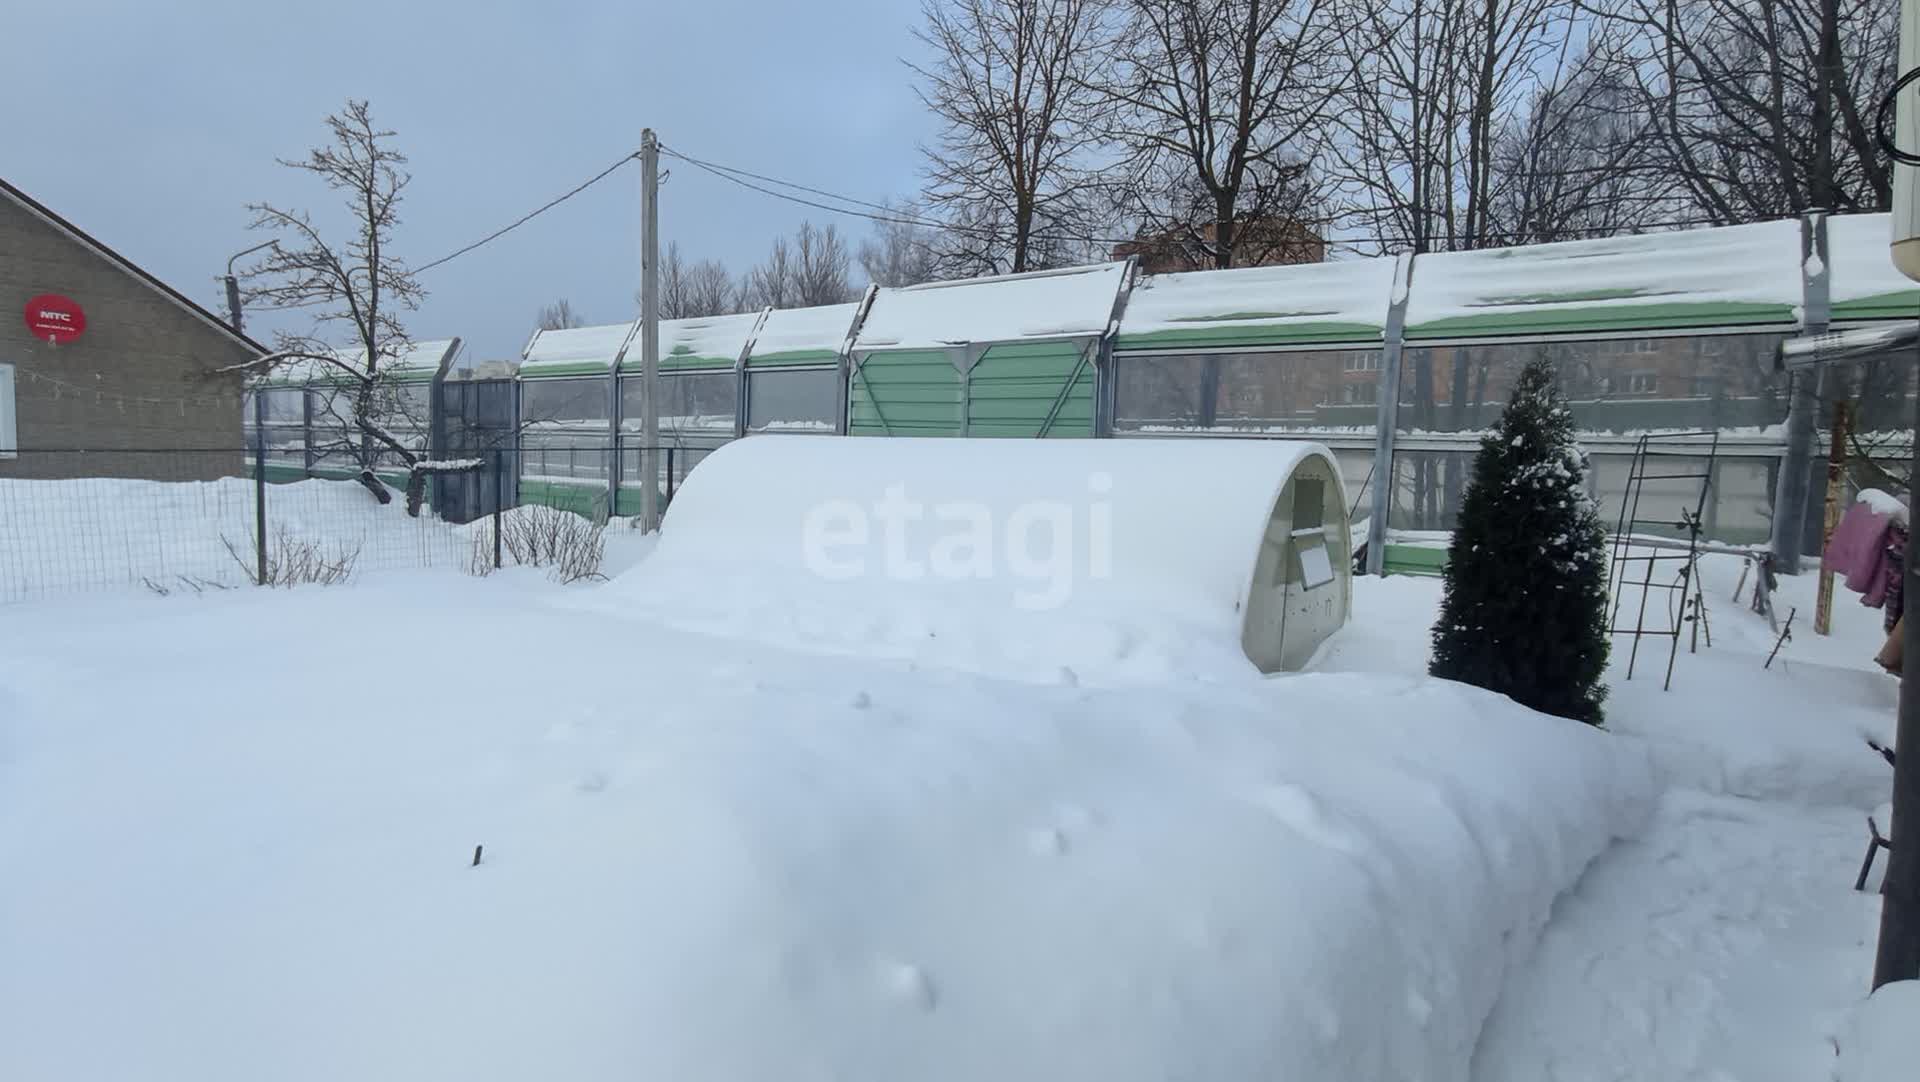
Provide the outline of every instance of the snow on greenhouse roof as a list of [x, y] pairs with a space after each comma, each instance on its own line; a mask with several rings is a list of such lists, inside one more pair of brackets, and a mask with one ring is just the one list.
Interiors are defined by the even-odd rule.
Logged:
[[1834, 216], [1828, 220], [1828, 239], [1832, 319], [1872, 319], [1913, 318], [1920, 313], [1920, 284], [1906, 277], [1893, 265], [1891, 257], [1892, 223], [1889, 213]]
[[1419, 255], [1415, 260], [1406, 320], [1409, 339], [1491, 334], [1557, 333], [1792, 323], [1801, 302], [1799, 222], [1786, 220], [1746, 225], [1485, 250]]
[[860, 307], [858, 302], [797, 309], [775, 310], [769, 313], [756, 335], [749, 356], [749, 365], [795, 364], [830, 360], [839, 357]]
[[1396, 259], [1385, 257], [1325, 263], [1162, 274], [1144, 278], [1131, 290], [1115, 345], [1122, 349], [1156, 346], [1211, 346], [1340, 341], [1377, 342], [1384, 330], [1391, 294]]
[[521, 376], [549, 376], [602, 373], [609, 371], [630, 337], [637, 333], [637, 322], [587, 327], [537, 331], [524, 350], [520, 370]]
[[[763, 310], [738, 314], [666, 320], [659, 325], [659, 355], [662, 368], [731, 367], [738, 362], [756, 328], [764, 316]], [[623, 365], [623, 371], [638, 369], [639, 351], [634, 347]]]
[[986, 343], [1102, 335], [1107, 328], [1128, 265], [1117, 262], [1084, 267], [879, 290], [855, 344], [856, 349], [934, 349], [971, 342]]
[[[385, 371], [402, 380], [422, 380], [432, 378], [459, 349], [460, 338], [412, 342], [408, 349], [386, 365]], [[272, 384], [291, 385], [333, 381], [345, 376], [336, 365], [314, 360], [299, 360], [275, 366], [265, 381]], [[332, 351], [333, 355], [357, 370], [364, 369], [366, 352], [363, 348], [340, 348]]]

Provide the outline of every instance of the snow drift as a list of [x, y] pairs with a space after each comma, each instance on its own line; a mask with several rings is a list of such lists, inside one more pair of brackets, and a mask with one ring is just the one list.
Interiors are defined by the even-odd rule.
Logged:
[[[1468, 688], [1424, 678], [1342, 674], [1127, 690], [1030, 686], [885, 662], [820, 659], [556, 608], [537, 580], [442, 578], [318, 591], [221, 593], [185, 604], [31, 605], [30, 619], [0, 625], [0, 1078], [73, 1080], [600, 1079], [1073, 1080], [1270, 1079], [1463, 1082], [1480, 1027], [1559, 896], [1614, 836], [1634, 830], [1648, 801], [1647, 767], [1610, 736]], [[406, 664], [355, 667], [346, 702], [336, 651], [259, 649], [261, 626], [299, 626], [313, 642], [363, 643], [366, 627], [405, 627]], [[475, 663], [489, 629], [512, 629], [514, 666]]]
[[[1346, 617], [1349, 587], [1344, 494], [1332, 456], [1318, 444], [1294, 441], [1192, 441], [890, 439], [874, 440], [767, 436], [737, 441], [710, 454], [676, 494], [651, 560], [583, 604], [614, 607], [681, 626], [817, 650], [896, 656], [1026, 678], [1152, 681], [1179, 675], [1245, 676], [1267, 641], [1285, 636], [1293, 666]], [[1288, 481], [1312, 473], [1311, 516], [1296, 508]]]

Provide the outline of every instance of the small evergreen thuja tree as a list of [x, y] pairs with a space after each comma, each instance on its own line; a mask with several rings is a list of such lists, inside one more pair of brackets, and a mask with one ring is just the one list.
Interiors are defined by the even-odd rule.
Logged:
[[1432, 674], [1493, 690], [1540, 711], [1599, 725], [1606, 691], [1602, 679], [1609, 650], [1604, 532], [1596, 505], [1583, 486], [1588, 462], [1575, 442], [1573, 420], [1555, 385], [1553, 367], [1544, 357], [1527, 364], [1503, 414], [1479, 450], [1449, 548], [1443, 603], [1433, 634]]

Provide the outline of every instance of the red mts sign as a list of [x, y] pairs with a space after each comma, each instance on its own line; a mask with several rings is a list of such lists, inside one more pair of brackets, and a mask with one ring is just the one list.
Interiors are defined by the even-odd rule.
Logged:
[[70, 342], [78, 338], [85, 330], [86, 320], [84, 312], [78, 304], [65, 296], [54, 294], [43, 294], [28, 300], [24, 312], [26, 325], [33, 336], [57, 344]]

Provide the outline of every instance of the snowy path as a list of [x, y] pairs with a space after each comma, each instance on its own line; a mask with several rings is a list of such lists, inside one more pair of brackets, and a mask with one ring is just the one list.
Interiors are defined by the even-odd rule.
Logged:
[[1755, 1082], [1824, 1079], [1833, 1066], [1832, 1032], [1844, 1007], [1861, 996], [1870, 975], [1869, 951], [1877, 909], [1871, 897], [1850, 892], [1864, 833], [1860, 817], [1849, 809], [1804, 809], [1676, 789], [1667, 795], [1645, 838], [1616, 846], [1592, 866], [1574, 892], [1559, 903], [1535, 954], [1509, 988], [1482, 1035], [1473, 1073], [1477, 1082], [1660, 1082]]
[[[1638, 840], [1615, 843], [1557, 903], [1537, 949], [1515, 974], [1481, 1034], [1472, 1072], [1476, 1082], [1823, 1082], [1834, 1070], [1833, 1034], [1868, 986], [1878, 898], [1850, 890], [1865, 847], [1865, 811], [1887, 798], [1891, 773], [1864, 745], [1865, 734], [1890, 737], [1896, 683], [1868, 663], [1880, 640], [1880, 613], [1837, 597], [1835, 635], [1800, 634], [1769, 670], [1761, 664], [1774, 639], [1763, 620], [1728, 601], [1739, 564], [1715, 559], [1704, 566], [1716, 646], [1677, 659], [1673, 689], [1663, 692], [1658, 673], [1626, 682], [1613, 672], [1607, 722], [1619, 737], [1643, 742], [1668, 785], [1655, 816]], [[1358, 583], [1355, 609], [1375, 617], [1342, 633], [1323, 664], [1337, 670], [1421, 672], [1426, 658], [1425, 618], [1439, 598], [1437, 581], [1402, 578]], [[1811, 613], [1813, 576], [1784, 580], [1780, 605]]]

